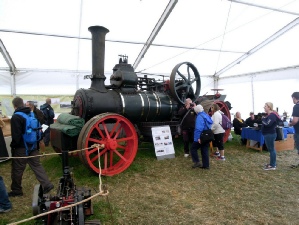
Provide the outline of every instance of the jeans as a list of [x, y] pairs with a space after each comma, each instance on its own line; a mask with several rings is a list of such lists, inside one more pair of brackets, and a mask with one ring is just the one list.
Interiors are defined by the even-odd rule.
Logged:
[[202, 161], [202, 166], [206, 168], [210, 167], [209, 166], [209, 142], [205, 143], [206, 144], [201, 144], [197, 142], [193, 142], [191, 148], [191, 154], [192, 160], [194, 163], [198, 163], [200, 162], [198, 154], [198, 150], [200, 147], [201, 151]]
[[277, 134], [275, 133], [271, 134], [266, 134], [264, 135], [265, 143], [270, 154], [270, 166], [272, 167], [276, 167], [276, 151], [274, 147], [275, 140], [277, 136]]
[[12, 206], [10, 200], [9, 200], [5, 185], [2, 177], [0, 175], [0, 208], [6, 210], [11, 208]]
[[299, 155], [299, 133], [295, 133], [294, 136], [295, 148], [296, 146], [296, 148]]

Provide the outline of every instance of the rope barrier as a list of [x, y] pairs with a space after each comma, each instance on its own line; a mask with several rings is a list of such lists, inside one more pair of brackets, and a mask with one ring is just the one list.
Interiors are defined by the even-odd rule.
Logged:
[[99, 151], [100, 149], [98, 145], [97, 149], [98, 153], [98, 157], [99, 169], [99, 191], [101, 192], [102, 191], [101, 188], [102, 184], [101, 175], [101, 169], [100, 156], [100, 152]]
[[[63, 153], [59, 153], [55, 152], [57, 153], [50, 153], [46, 154], [44, 153], [39, 155], [31, 156], [15, 157], [11, 156], [5, 157], [0, 157], [0, 161], [2, 159], [15, 159], [28, 158], [41, 157], [55, 155], [60, 155]], [[83, 151], [94, 148], [98, 146], [102, 149], [102, 148], [106, 147], [102, 144], [95, 144], [90, 147], [78, 150], [73, 150], [68, 152], [68, 154], [72, 154]], [[98, 152], [99, 154], [99, 151]]]

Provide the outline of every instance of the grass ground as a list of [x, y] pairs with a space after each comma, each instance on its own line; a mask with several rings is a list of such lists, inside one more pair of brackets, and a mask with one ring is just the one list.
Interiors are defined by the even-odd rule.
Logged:
[[[210, 158], [210, 170], [192, 169], [192, 162], [190, 158], [184, 158], [181, 138], [175, 140], [175, 159], [156, 160], [152, 143], [142, 143], [136, 157], [130, 168], [118, 175], [111, 177], [102, 177], [102, 182], [107, 185], [109, 192], [108, 197], [97, 197], [92, 200], [94, 207], [94, 215], [87, 219], [98, 219], [104, 224], [231, 224], [299, 224], [299, 194], [298, 190], [299, 182], [299, 169], [292, 169], [288, 166], [293, 164], [296, 156], [295, 151], [283, 151], [277, 153], [277, 171], [264, 171], [262, 168], [264, 164], [269, 162], [269, 155], [267, 151], [260, 152], [252, 149], [247, 149], [235, 140], [225, 143], [225, 153], [227, 160], [223, 162]], [[9, 213], [0, 215], [0, 224], [6, 224], [18, 221], [32, 216], [32, 209], [31, 205], [33, 188], [37, 182], [30, 168], [27, 168], [24, 174], [23, 181], [24, 197], [12, 198], [13, 210]], [[99, 179], [81, 164], [80, 159], [71, 156], [69, 163], [73, 170], [76, 186], [85, 186], [91, 188], [94, 194], [98, 189]], [[62, 174], [61, 158], [57, 155], [42, 157], [42, 162], [52, 182], [57, 185]], [[4, 177], [7, 188], [10, 184], [10, 161], [0, 163], [0, 174]], [[23, 224], [35, 224], [32, 221]], [[51, 153], [51, 147], [46, 150]]]

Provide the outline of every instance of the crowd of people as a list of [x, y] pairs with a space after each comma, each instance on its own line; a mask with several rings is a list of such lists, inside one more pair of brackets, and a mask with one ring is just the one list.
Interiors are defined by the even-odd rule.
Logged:
[[[26, 143], [24, 134], [26, 129], [26, 118], [22, 116], [22, 113], [28, 115], [32, 112], [34, 116], [38, 121], [40, 126], [43, 124], [49, 125], [53, 123], [53, 119], [55, 115], [53, 109], [50, 105], [51, 103], [51, 99], [47, 99], [45, 104], [41, 106], [40, 110], [36, 108], [33, 101], [29, 101], [24, 104], [23, 99], [19, 97], [16, 97], [11, 101], [15, 111], [10, 120], [11, 126], [11, 136], [12, 140], [10, 145], [12, 157], [11, 172], [11, 190], [7, 193], [3, 179], [0, 175], [0, 213], [5, 213], [10, 211], [12, 207], [9, 197], [16, 197], [23, 196], [22, 180], [23, 174], [27, 164], [29, 165], [43, 189], [43, 193], [48, 193], [55, 187], [50, 181], [45, 170], [40, 162], [40, 157], [33, 157], [40, 155], [39, 151], [41, 143], [49, 144], [49, 137], [46, 132], [41, 136], [45, 140], [37, 140], [36, 143], [30, 144]], [[1, 143], [5, 143], [2, 131], [0, 128]], [[6, 147], [1, 145], [1, 148], [5, 148], [5, 152], [7, 152]], [[51, 129], [47, 129], [49, 134], [50, 130]], [[2, 122], [0, 126], [4, 126]]]
[[[214, 134], [214, 138], [213, 145], [216, 149], [214, 154], [218, 160], [225, 161], [223, 140], [225, 131], [222, 126], [222, 112], [217, 104], [213, 104], [211, 108], [212, 114], [213, 114], [211, 118], [204, 110], [202, 105], [193, 103], [191, 99], [187, 98], [183, 107], [182, 106], [178, 113], [182, 118], [182, 123], [181, 121], [183, 139], [184, 147], [184, 156], [188, 157], [190, 153], [192, 158], [193, 164], [192, 168], [196, 168], [209, 169], [209, 142], [203, 142], [200, 138], [200, 134], [205, 130], [211, 129]], [[197, 150], [201, 149], [202, 163], [200, 162]]]
[[[217, 104], [213, 104], [210, 109], [211, 109], [212, 118], [206, 113], [201, 104], [197, 105], [190, 99], [185, 99], [185, 105], [179, 110], [179, 114], [182, 118], [182, 124], [184, 148], [184, 156], [188, 157], [190, 152], [193, 163], [192, 168], [196, 168], [209, 169], [209, 142], [202, 142], [200, 138], [201, 133], [205, 130], [211, 129], [214, 134], [214, 141], [212, 142], [213, 146], [216, 150], [213, 154], [218, 160], [225, 161], [223, 140], [225, 131], [222, 126], [222, 112]], [[269, 102], [265, 102], [263, 115], [259, 120], [255, 117], [254, 112], [250, 112], [249, 117], [244, 121], [241, 117], [241, 113], [237, 111], [233, 123], [234, 131], [236, 135], [241, 135], [243, 127], [260, 127], [262, 134], [264, 138], [266, 147], [270, 154], [270, 162], [265, 164], [263, 170], [276, 170], [276, 158], [275, 141], [277, 136], [276, 127], [282, 122], [288, 126], [293, 126], [295, 131], [294, 136], [295, 147], [299, 156], [299, 92], [295, 92], [291, 96], [294, 104], [292, 116], [293, 119], [287, 125], [284, 120], [283, 122], [277, 112], [273, 108], [273, 103]], [[198, 153], [199, 148], [201, 152], [202, 162], [201, 164]], [[241, 138], [242, 143], [246, 144], [247, 140]], [[293, 167], [299, 167], [299, 161], [298, 164], [293, 165]], [[192, 141], [191, 148], [190, 150], [189, 145]]]

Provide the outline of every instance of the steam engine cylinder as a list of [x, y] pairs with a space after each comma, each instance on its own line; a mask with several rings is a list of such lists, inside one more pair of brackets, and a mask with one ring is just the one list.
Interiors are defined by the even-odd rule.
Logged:
[[88, 89], [81, 89], [76, 92], [74, 97], [72, 114], [79, 116], [87, 121], [94, 116], [102, 113], [111, 112], [121, 114], [133, 122], [167, 121], [171, 120], [172, 115], [177, 109], [177, 103], [173, 101], [169, 95], [163, 92], [147, 91], [137, 91], [137, 76], [130, 64], [126, 64], [122, 67], [120, 63], [114, 69], [114, 73], [111, 77], [112, 88], [107, 88], [104, 83], [106, 78], [104, 74], [104, 62], [105, 40], [105, 35], [110, 31], [105, 28], [98, 26], [93, 26], [88, 29], [92, 34], [92, 65], [91, 87]]
[[74, 114], [79, 116], [85, 119], [86, 121], [96, 115], [107, 112], [114, 112], [123, 115], [131, 121], [135, 122], [146, 121], [162, 121], [169, 120], [177, 106], [172, 100], [169, 96], [159, 92], [141, 92], [134, 94], [128, 93], [123, 93], [117, 90], [109, 90], [105, 93], [100, 93], [97, 91], [90, 89], [85, 90], [81, 89], [76, 92], [74, 101], [75, 107]]

